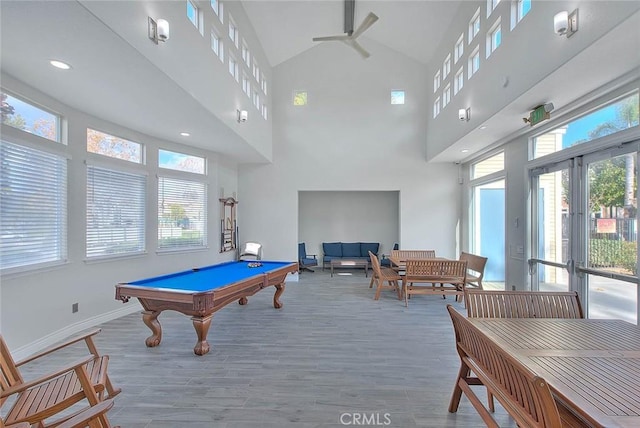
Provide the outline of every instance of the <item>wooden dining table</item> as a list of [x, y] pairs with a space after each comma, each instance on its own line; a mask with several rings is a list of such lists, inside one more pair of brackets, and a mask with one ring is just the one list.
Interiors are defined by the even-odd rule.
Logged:
[[640, 427], [640, 327], [621, 320], [575, 319], [503, 319], [469, 318], [470, 322], [496, 343], [537, 374], [546, 379], [550, 386], [563, 419], [570, 421], [568, 426], [583, 427]]

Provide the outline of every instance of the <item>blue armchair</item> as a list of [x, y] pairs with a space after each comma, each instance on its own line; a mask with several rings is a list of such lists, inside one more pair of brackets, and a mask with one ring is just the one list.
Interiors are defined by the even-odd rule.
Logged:
[[[382, 267], [391, 267], [391, 262], [387, 255], [385, 254], [383, 254], [380, 263]], [[395, 243], [393, 247], [393, 250], [398, 250], [399, 248], [399, 244], [397, 243]]]
[[306, 251], [305, 243], [298, 243], [298, 254], [299, 270], [301, 271], [306, 270], [312, 272], [314, 271], [309, 267], [318, 266], [317, 256], [312, 254], [307, 254]]

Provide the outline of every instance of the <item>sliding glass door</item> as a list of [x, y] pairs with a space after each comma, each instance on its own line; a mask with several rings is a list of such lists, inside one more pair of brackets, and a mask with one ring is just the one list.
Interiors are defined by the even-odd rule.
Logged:
[[568, 291], [570, 287], [572, 260], [570, 256], [570, 246], [572, 235], [571, 225], [569, 219], [573, 204], [571, 198], [574, 182], [571, 178], [572, 173], [571, 162], [564, 162], [549, 167], [539, 168], [532, 172], [532, 232], [532, 246], [531, 251], [532, 257], [529, 261], [529, 266], [533, 288], [543, 291]]
[[580, 293], [586, 313], [591, 318], [618, 318], [637, 323], [638, 319], [638, 243], [637, 238], [638, 156], [639, 142], [633, 142], [535, 169], [530, 172], [531, 192], [531, 257], [529, 261], [532, 289], [546, 291], [562, 291], [575, 290]]

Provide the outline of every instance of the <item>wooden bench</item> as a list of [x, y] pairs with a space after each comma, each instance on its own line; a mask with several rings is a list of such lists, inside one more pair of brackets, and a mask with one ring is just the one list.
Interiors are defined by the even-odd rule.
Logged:
[[[449, 406], [449, 412], [453, 413], [457, 411], [462, 393], [466, 395], [487, 426], [491, 428], [500, 428], [491, 413], [482, 403], [470, 386], [475, 385], [484, 385], [489, 393], [496, 397], [507, 412], [520, 427], [558, 428], [562, 426], [561, 418], [553, 396], [546, 381], [531, 371], [493, 342], [450, 305], [446, 305], [451, 317], [455, 333], [457, 350], [461, 361], [461, 365]], [[476, 377], [470, 377], [472, 372]]]
[[466, 279], [467, 265], [466, 261], [462, 261], [438, 259], [407, 259], [405, 273], [403, 280], [403, 291], [405, 298], [405, 305], [408, 306], [408, 300], [412, 294], [439, 294], [444, 296], [447, 294], [452, 294], [456, 296], [456, 300], [463, 295]]
[[489, 318], [584, 318], [583, 311], [578, 296], [576, 292], [515, 291], [490, 291], [474, 289], [465, 289], [467, 313], [468, 317]]

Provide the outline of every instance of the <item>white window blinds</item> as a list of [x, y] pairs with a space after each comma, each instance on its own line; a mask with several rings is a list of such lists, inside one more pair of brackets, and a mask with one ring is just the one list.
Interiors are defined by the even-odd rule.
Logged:
[[16, 268], [27, 269], [32, 266], [61, 263], [67, 260], [67, 158], [23, 146], [2, 141], [0, 145], [0, 221], [1, 225], [0, 250], [0, 268], [4, 271]]
[[159, 217], [158, 228], [158, 249], [173, 250], [203, 247], [207, 246], [206, 231], [206, 184], [199, 182], [163, 177], [159, 177], [158, 190], [158, 213]]
[[91, 166], [87, 166], [87, 207], [86, 258], [112, 256], [144, 252], [145, 248], [145, 214], [146, 176]]

